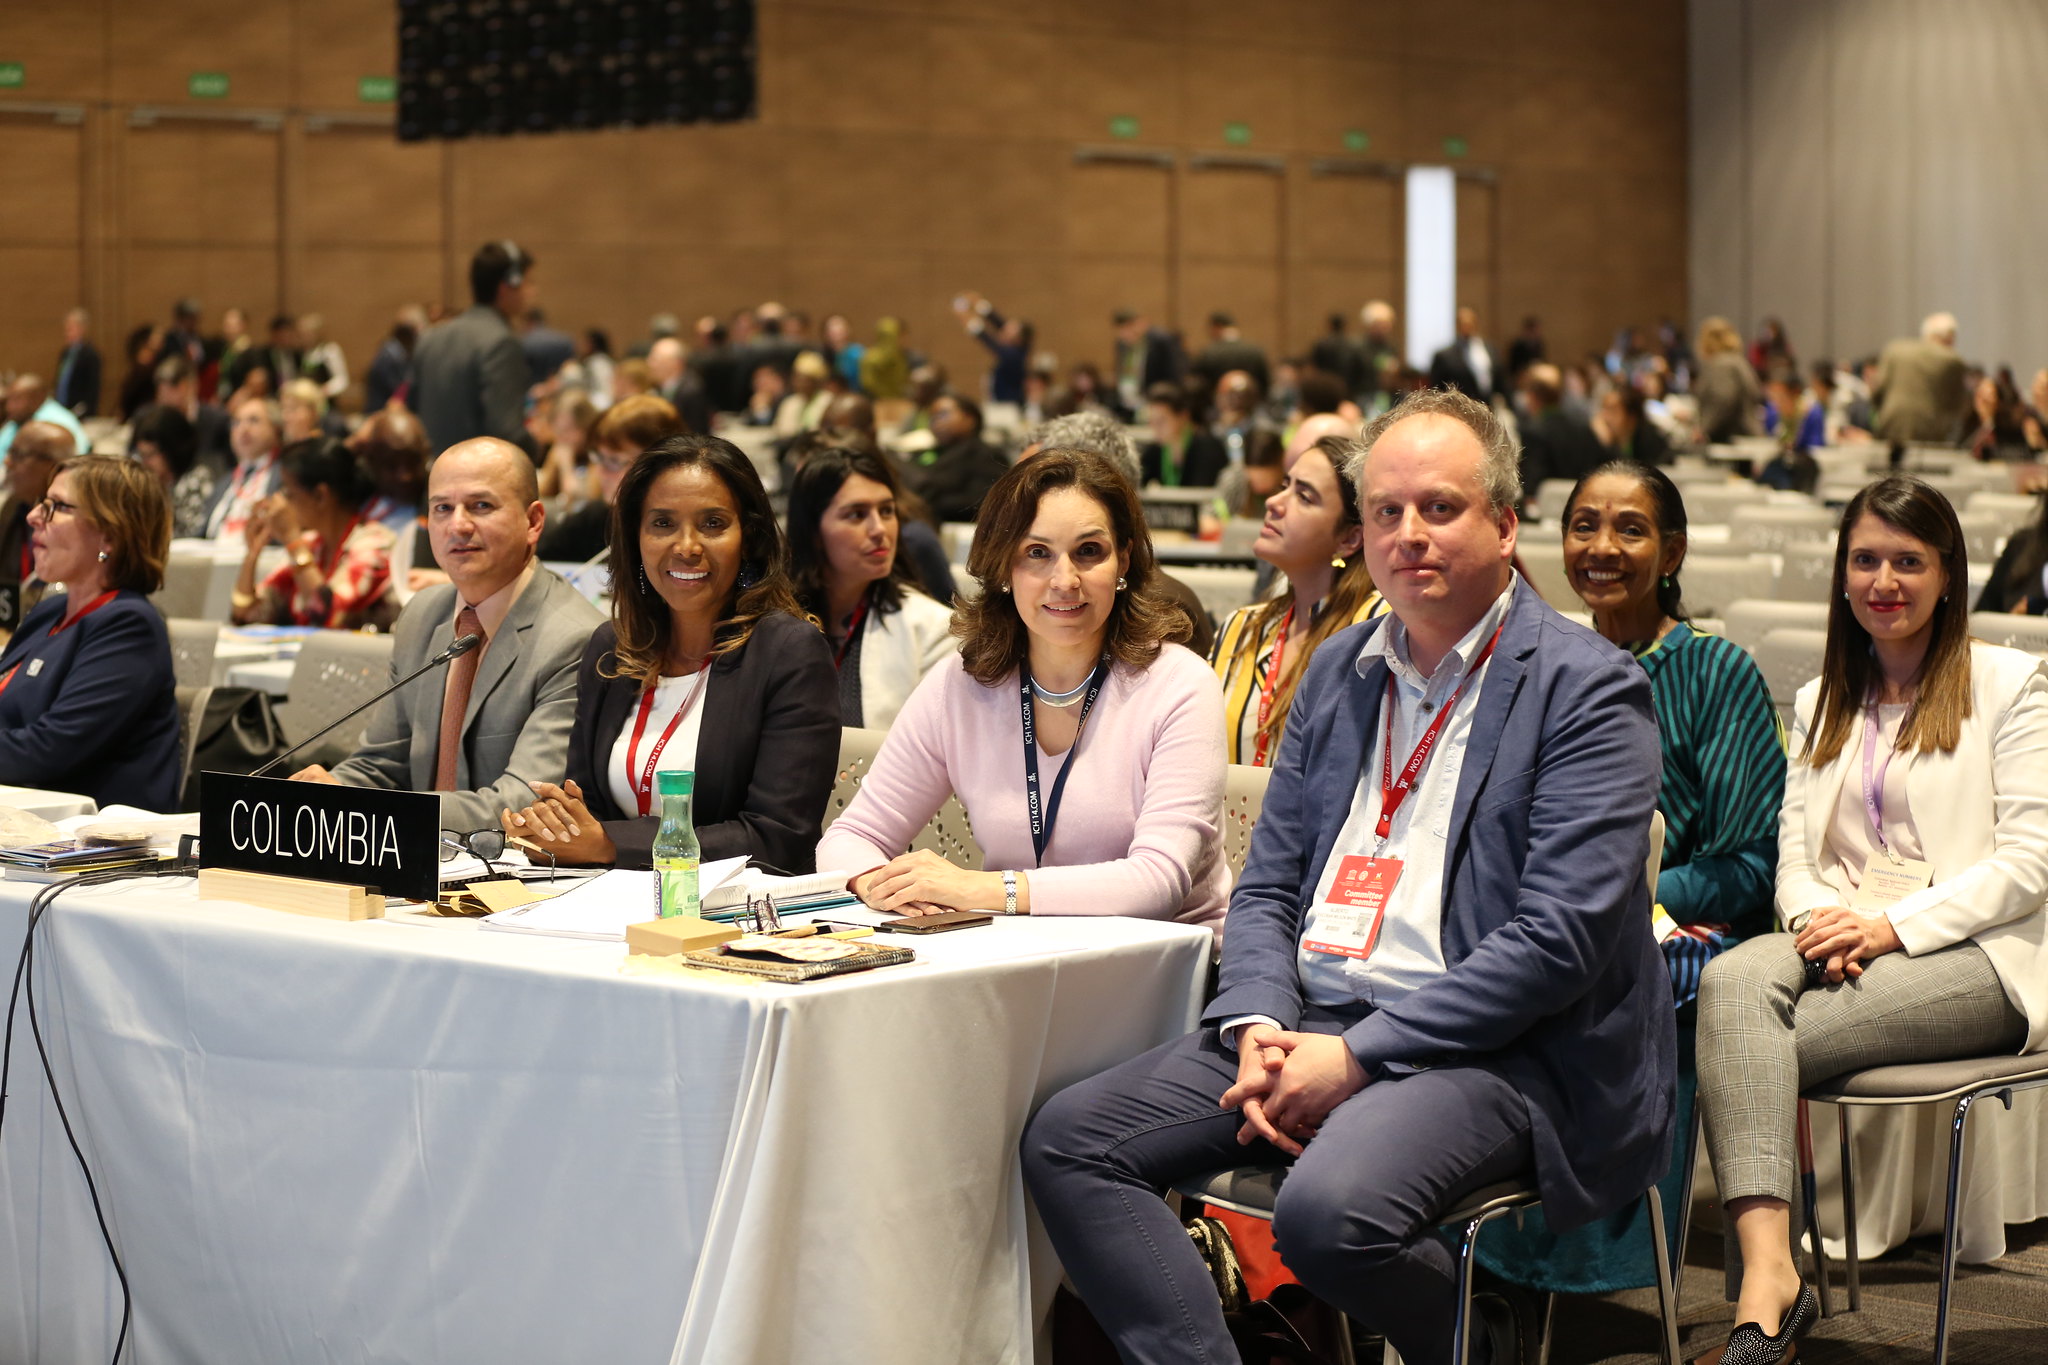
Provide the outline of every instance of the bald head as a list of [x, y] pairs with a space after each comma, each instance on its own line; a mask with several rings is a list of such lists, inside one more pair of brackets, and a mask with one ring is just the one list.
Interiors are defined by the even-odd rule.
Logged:
[[29, 422], [19, 428], [9, 454], [6, 467], [6, 488], [19, 503], [31, 506], [44, 498], [61, 464], [77, 453], [71, 432], [64, 428], [48, 422]]
[[18, 376], [7, 389], [5, 404], [7, 419], [18, 423], [27, 421], [42, 405], [48, 398], [48, 384], [38, 375], [25, 373]]
[[436, 560], [447, 573], [464, 601], [475, 605], [515, 580], [531, 561], [544, 521], [534, 466], [525, 452], [501, 439], [485, 437], [459, 443], [444, 451], [429, 473], [427, 504], [428, 532]]
[[456, 482], [485, 483], [497, 490], [505, 501], [522, 507], [540, 500], [537, 472], [531, 458], [517, 446], [496, 437], [477, 437], [449, 447], [434, 464], [429, 476], [429, 494], [432, 498], [444, 485]]
[[1284, 453], [1283, 467], [1290, 470], [1299, 456], [1325, 436], [1337, 436], [1354, 440], [1358, 434], [1357, 426], [1335, 413], [1322, 413], [1305, 418], [1298, 426]]
[[666, 386], [681, 375], [684, 367], [686, 354], [682, 342], [671, 336], [656, 341], [650, 349], [647, 358], [648, 367], [658, 385]]

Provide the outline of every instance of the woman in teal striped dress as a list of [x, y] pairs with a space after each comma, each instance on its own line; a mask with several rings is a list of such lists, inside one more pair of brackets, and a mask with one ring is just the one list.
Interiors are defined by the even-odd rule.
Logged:
[[[1682, 496], [1667, 475], [1652, 467], [1617, 461], [1582, 478], [1567, 502], [1563, 535], [1566, 574], [1603, 637], [1634, 654], [1650, 677], [1663, 765], [1659, 804], [1667, 830], [1653, 910], [1680, 1021], [1678, 1141], [1690, 1137], [1694, 1082], [1692, 1017], [1701, 972], [1708, 961], [1735, 943], [1772, 928], [1778, 824], [1787, 768], [1782, 726], [1763, 678], [1748, 654], [1722, 637], [1695, 631], [1685, 617], [1679, 582], [1688, 532]], [[1480, 1259], [1509, 1281], [1548, 1291], [1600, 1293], [1654, 1284], [1653, 1258], [1640, 1205], [1560, 1236], [1532, 1215], [1520, 1230], [1505, 1226], [1482, 1241]], [[1684, 1154], [1679, 1150], [1660, 1189], [1667, 1213], [1676, 1213]]]

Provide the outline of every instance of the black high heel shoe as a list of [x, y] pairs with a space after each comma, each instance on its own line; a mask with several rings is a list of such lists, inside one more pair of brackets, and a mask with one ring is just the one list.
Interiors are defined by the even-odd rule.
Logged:
[[1782, 1365], [1793, 1358], [1797, 1341], [1809, 1332], [1819, 1316], [1819, 1303], [1814, 1290], [1802, 1282], [1799, 1296], [1785, 1315], [1777, 1335], [1764, 1334], [1756, 1322], [1741, 1323], [1734, 1329], [1720, 1359], [1720, 1365]]

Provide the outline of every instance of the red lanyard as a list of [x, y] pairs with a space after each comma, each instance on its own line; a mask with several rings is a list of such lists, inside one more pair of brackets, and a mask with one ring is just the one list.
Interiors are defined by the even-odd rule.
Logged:
[[[110, 602], [118, 595], [118, 590], [108, 590], [95, 599], [74, 616], [63, 620], [49, 631], [47, 638], [51, 638]], [[9, 669], [5, 675], [0, 677], [0, 696], [4, 693], [21, 666], [18, 662], [14, 667]]]
[[[650, 751], [644, 768], [640, 770], [635, 789], [639, 815], [644, 816], [651, 814], [652, 804], [653, 778], [660, 755], [683, 721], [690, 713], [705, 687], [710, 661], [708, 654], [699, 666], [698, 680]], [[627, 754], [627, 771], [630, 778], [638, 764], [637, 753], [651, 713], [656, 688], [650, 687], [644, 691]]]
[[1255, 743], [1254, 766], [1265, 766], [1270, 738], [1266, 728], [1271, 712], [1276, 683], [1284, 662], [1286, 646], [1295, 609], [1291, 603], [1280, 624], [1262, 688], [1258, 716], [1258, 730]]
[[847, 633], [835, 656], [835, 670], [841, 668], [854, 641], [860, 633], [869, 610], [868, 595], [864, 594], [852, 616]]
[[1477, 656], [1421, 738], [1396, 780], [1391, 761], [1395, 700], [1395, 683], [1390, 671], [1385, 702], [1386, 725], [1381, 786], [1381, 808], [1375, 832], [1380, 841], [1388, 839], [1394, 814], [1404, 802], [1422, 768], [1430, 757], [1441, 730], [1464, 691], [1490, 657], [1504, 628], [1504, 621]]

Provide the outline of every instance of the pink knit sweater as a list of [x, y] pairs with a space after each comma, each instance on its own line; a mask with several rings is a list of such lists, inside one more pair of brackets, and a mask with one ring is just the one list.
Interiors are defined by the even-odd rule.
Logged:
[[1027, 808], [1018, 685], [1014, 674], [994, 687], [983, 687], [950, 659], [927, 675], [905, 705], [855, 798], [827, 831], [817, 851], [817, 867], [857, 875], [901, 854], [950, 793], [960, 797], [989, 870], [1018, 870], [1028, 879], [1033, 915], [1130, 915], [1208, 925], [1220, 935], [1231, 884], [1219, 826], [1226, 765], [1222, 699], [1217, 677], [1198, 655], [1169, 643], [1143, 671], [1116, 665], [1075, 747], [1062, 756], [1039, 755], [1041, 791], [1048, 794], [1064, 763], [1078, 764], [1067, 784], [1043, 867], [1035, 867]]

